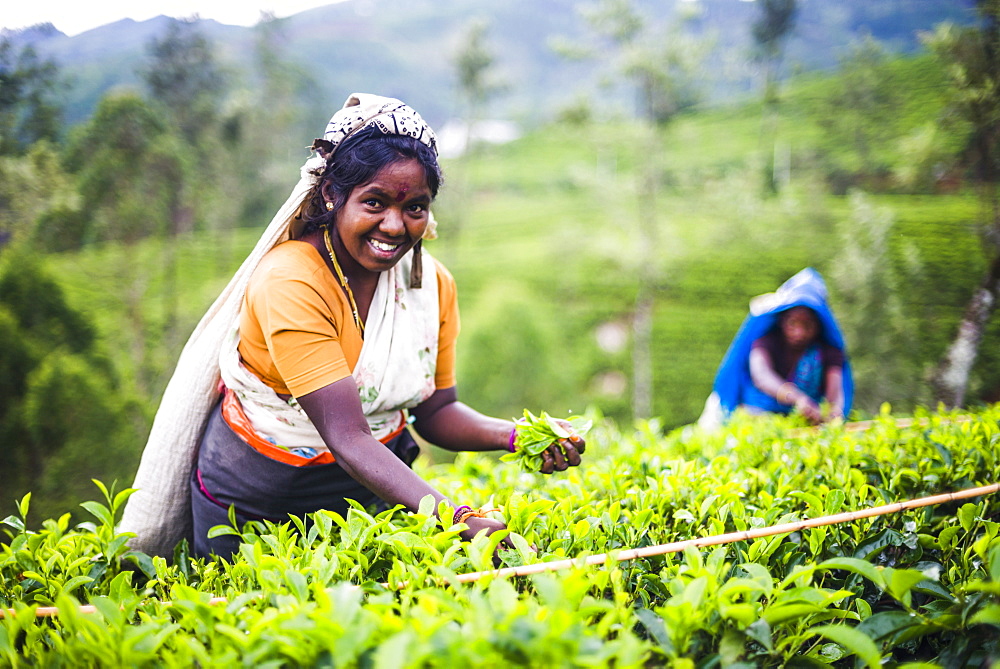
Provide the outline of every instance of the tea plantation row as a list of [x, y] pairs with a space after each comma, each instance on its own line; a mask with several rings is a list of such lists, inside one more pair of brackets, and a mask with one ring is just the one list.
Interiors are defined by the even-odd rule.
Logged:
[[[113, 522], [129, 493], [108, 491], [104, 502], [84, 505], [96, 521], [72, 527], [69, 514], [33, 529], [23, 526], [29, 500], [4, 521], [10, 541], [0, 552], [0, 607], [9, 609], [0, 623], [0, 666], [331, 666], [344, 667], [518, 666], [553, 667], [614, 666], [997, 666], [1000, 661], [1000, 496], [988, 495], [824, 527], [652, 557], [509, 579], [488, 575], [464, 585], [457, 575], [493, 568], [497, 537], [464, 542], [427, 507], [415, 514], [395, 510], [374, 516], [356, 508], [346, 518], [321, 512], [306, 523], [247, 527], [241, 552], [231, 562], [191, 560], [183, 543], [170, 561], [130, 552]], [[862, 432], [835, 426], [808, 431], [790, 419], [742, 420], [711, 436], [683, 429], [664, 436], [654, 422], [624, 432], [598, 417], [583, 466], [551, 477], [525, 473], [485, 455], [462, 456], [454, 463], [421, 469], [458, 502], [494, 507], [508, 520], [517, 550], [498, 552], [507, 566], [552, 561], [756, 528], [994, 483], [999, 472], [1000, 408], [988, 408], [970, 416], [924, 412], [904, 427], [887, 411]], [[42, 617], [45, 605], [58, 607], [57, 615]]]

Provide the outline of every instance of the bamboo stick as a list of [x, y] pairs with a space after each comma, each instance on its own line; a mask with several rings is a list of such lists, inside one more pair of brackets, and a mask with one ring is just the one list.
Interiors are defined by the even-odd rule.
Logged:
[[855, 511], [846, 512], [767, 527], [686, 540], [636, 549], [627, 549], [613, 554], [607, 553], [578, 558], [462, 574], [458, 576], [459, 582], [468, 583], [487, 576], [499, 577], [522, 576], [582, 566], [599, 565], [611, 561], [623, 561], [683, 551], [689, 547], [704, 547], [754, 539], [827, 525], [842, 523], [927, 506], [994, 493], [1000, 490], [1000, 483], [941, 494]]
[[[59, 615], [59, 607], [49, 606], [47, 607], [39, 607], [35, 609], [35, 617], [54, 617]], [[87, 604], [78, 607], [78, 613], [88, 614], [95, 613], [97, 610], [94, 605]], [[228, 598], [224, 597], [212, 597], [208, 602], [209, 605], [215, 605], [228, 602]], [[0, 609], [0, 620], [6, 616], [14, 616], [16, 612], [12, 609]], [[171, 605], [171, 601], [163, 601], [162, 604], [167, 606]]]
[[[679, 541], [636, 549], [627, 549], [613, 554], [607, 553], [542, 563], [460, 574], [456, 576], [459, 583], [470, 583], [486, 577], [501, 578], [530, 575], [578, 567], [599, 565], [614, 561], [620, 562], [682, 551], [689, 547], [705, 547], [755, 539], [868, 518], [1000, 492], [1000, 483], [987, 485], [859, 510], [846, 512], [761, 528]], [[58, 607], [40, 607], [35, 610], [36, 617], [59, 616]], [[92, 613], [96, 611], [94, 605], [81, 605], [78, 610], [82, 613]], [[13, 609], [0, 609], [0, 619], [16, 614]], [[222, 597], [213, 597], [208, 603], [213, 604], [225, 603], [229, 599]]]

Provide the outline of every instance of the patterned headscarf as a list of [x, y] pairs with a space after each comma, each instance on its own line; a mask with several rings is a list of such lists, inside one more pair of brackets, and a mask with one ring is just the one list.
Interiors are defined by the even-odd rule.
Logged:
[[348, 98], [341, 109], [335, 113], [328, 123], [323, 138], [335, 147], [347, 138], [366, 127], [375, 127], [384, 134], [410, 136], [422, 142], [434, 151], [438, 155], [436, 134], [415, 110], [397, 99], [362, 93], [355, 93]]

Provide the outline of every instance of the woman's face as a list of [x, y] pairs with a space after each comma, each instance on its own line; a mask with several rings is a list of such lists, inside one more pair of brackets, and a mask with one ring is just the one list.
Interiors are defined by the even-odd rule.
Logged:
[[815, 313], [807, 307], [794, 307], [783, 314], [781, 320], [781, 328], [784, 338], [788, 345], [794, 348], [803, 348], [813, 342], [819, 334], [820, 326]]
[[[432, 198], [424, 169], [416, 159], [405, 159], [390, 164], [379, 171], [371, 182], [354, 188], [336, 217], [335, 228], [343, 249], [355, 264], [370, 272], [381, 272], [391, 268], [421, 239], [428, 223], [428, 211]], [[351, 262], [346, 258], [340, 258], [347, 272]]]

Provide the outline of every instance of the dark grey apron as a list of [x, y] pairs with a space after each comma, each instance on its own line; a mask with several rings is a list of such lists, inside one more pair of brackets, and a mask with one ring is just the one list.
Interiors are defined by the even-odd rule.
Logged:
[[[230, 505], [235, 507], [237, 521], [240, 526], [250, 520], [288, 521], [289, 515], [301, 516], [323, 509], [346, 515], [348, 508], [347, 499], [355, 500], [367, 508], [383, 511], [388, 505], [376, 495], [349, 476], [338, 463], [298, 467], [271, 459], [251, 447], [235, 434], [222, 417], [220, 402], [211, 413], [200, 443], [197, 464], [192, 474], [191, 491], [194, 532], [193, 552], [199, 557], [207, 557], [212, 553], [228, 558], [238, 550], [239, 538], [229, 535], [208, 539], [207, 532], [216, 525], [229, 525], [228, 510]], [[387, 449], [406, 464], [410, 466], [419, 453], [419, 448], [407, 429], [385, 445]]]

